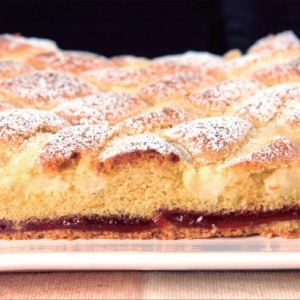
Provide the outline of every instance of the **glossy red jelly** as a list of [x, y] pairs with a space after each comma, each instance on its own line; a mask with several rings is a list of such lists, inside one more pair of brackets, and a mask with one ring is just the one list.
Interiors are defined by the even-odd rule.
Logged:
[[[231, 228], [234, 229], [265, 224], [275, 221], [300, 220], [300, 207], [286, 207], [281, 209], [270, 211], [242, 211], [231, 213], [221, 213], [209, 214], [201, 212], [188, 212], [177, 210], [160, 210], [154, 219], [136, 218], [131, 218], [127, 216], [114, 216], [108, 217], [96, 215], [88, 216], [72, 216], [56, 219], [50, 219], [22, 222], [20, 225], [23, 231], [33, 231], [61, 229], [69, 229], [99, 231], [131, 232], [144, 231], [159, 227], [160, 228], [166, 226], [170, 223], [178, 227], [192, 228], [201, 228], [210, 229], [215, 226], [221, 229]], [[14, 231], [13, 222], [0, 220], [0, 231], [10, 232]]]

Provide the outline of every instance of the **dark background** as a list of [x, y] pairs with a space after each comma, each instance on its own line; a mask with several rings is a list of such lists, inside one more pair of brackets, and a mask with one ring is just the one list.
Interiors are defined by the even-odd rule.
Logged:
[[290, 29], [294, 30], [296, 34], [300, 35], [300, 1], [268, 1], [242, 0], [178, 1], [118, 1], [114, 0], [106, 1], [30, 1], [0, 0], [0, 33], [20, 33], [25, 36], [43, 37], [55, 40], [61, 49], [87, 50], [109, 56], [124, 54], [131, 54], [140, 56], [153, 57], [166, 54], [179, 53], [189, 50], [208, 51], [218, 54], [222, 54], [231, 48], [238, 48], [244, 51], [257, 39], [269, 33], [276, 33], [283, 30]]

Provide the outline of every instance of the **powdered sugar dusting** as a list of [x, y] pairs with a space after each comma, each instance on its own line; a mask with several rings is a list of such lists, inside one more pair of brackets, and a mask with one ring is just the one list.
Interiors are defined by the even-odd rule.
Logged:
[[45, 109], [51, 108], [67, 100], [73, 99], [81, 96], [85, 96], [96, 92], [96, 88], [92, 85], [88, 84], [73, 76], [55, 71], [35, 71], [35, 72], [3, 80], [0, 83], [0, 88], [3, 93], [17, 99], [18, 103], [17, 104], [22, 107], [31, 107]]
[[150, 62], [150, 60], [144, 57], [139, 57], [132, 55], [116, 55], [118, 56], [111, 57], [111, 60], [116, 66], [121, 67], [143, 67], [147, 66]]
[[187, 52], [181, 54], [169, 55], [158, 57], [153, 60], [153, 66], [161, 67], [166, 66], [172, 66], [172, 64], [184, 67], [189, 67], [193, 70], [204, 71], [209, 68], [218, 66], [222, 66], [224, 61], [222, 57], [208, 52], [187, 51]]
[[48, 52], [56, 51], [58, 50], [57, 46], [55, 42], [47, 39], [35, 38], [29, 38], [18, 35], [4, 34], [0, 36], [0, 54], [5, 54], [12, 51], [17, 50], [25, 46], [32, 48], [34, 48], [31, 50], [38, 50]]
[[80, 154], [87, 151], [92, 150], [96, 151], [101, 148], [108, 139], [112, 136], [113, 132], [111, 127], [104, 125], [80, 125], [78, 126], [73, 126], [63, 129], [52, 137], [42, 148], [37, 158], [37, 162], [47, 168], [53, 169], [60, 168], [68, 164], [73, 159], [80, 157]]
[[65, 127], [70, 125], [68, 122], [52, 113], [40, 110], [30, 109], [11, 109], [0, 112], [0, 140], [3, 142], [10, 143], [21, 142], [25, 139], [33, 135], [38, 131], [45, 132], [56, 132]]
[[15, 108], [14, 107], [13, 105], [5, 101], [1, 100], [0, 101], [0, 111], [11, 109]]
[[114, 124], [142, 111], [148, 107], [145, 102], [134, 96], [124, 93], [107, 92], [107, 93], [96, 94], [62, 104], [54, 109], [53, 112], [66, 119], [73, 124], [96, 124], [106, 122], [110, 124]]
[[153, 150], [161, 155], [165, 155], [176, 154], [177, 156], [181, 156], [180, 152], [176, 148], [159, 136], [147, 134], [139, 135], [113, 139], [109, 145], [104, 150], [99, 157], [100, 161], [104, 161], [108, 159], [117, 155], [139, 151], [146, 151]]
[[278, 135], [273, 137], [272, 141], [269, 144], [258, 151], [249, 154], [245, 156], [233, 158], [225, 165], [228, 166], [239, 164], [242, 164], [246, 162], [253, 164], [256, 164], [256, 166], [262, 165], [266, 168], [266, 164], [271, 164], [271, 167], [275, 168], [275, 163], [292, 163], [297, 157], [299, 160], [299, 150], [297, 146], [292, 142], [288, 139], [282, 136]]
[[125, 120], [115, 125], [115, 129], [117, 133], [121, 134], [130, 135], [142, 133], [147, 132], [151, 132], [168, 128], [172, 127], [177, 124], [195, 119], [195, 116], [189, 113], [182, 109], [170, 107], [164, 107], [164, 108], [149, 112], [141, 114]]
[[284, 84], [275, 86], [262, 91], [258, 93], [252, 97], [248, 98], [242, 105], [240, 109], [237, 113], [237, 116], [247, 119], [251, 122], [256, 126], [265, 126], [272, 119], [273, 119], [279, 110], [280, 107], [288, 100], [299, 99], [300, 95], [300, 84], [296, 83], [289, 84]]
[[21, 62], [13, 61], [0, 61], [0, 77], [1, 79], [15, 76], [31, 72], [35, 71], [35, 68], [27, 64]]
[[254, 72], [251, 76], [253, 79], [258, 80], [266, 84], [267, 85], [272, 86], [277, 84], [300, 81], [300, 58], [298, 57], [294, 59], [293, 59], [288, 62], [280, 63], [263, 68], [258, 70]]
[[222, 159], [229, 155], [234, 150], [238, 148], [243, 141], [251, 132], [253, 128], [252, 124], [245, 120], [233, 117], [213, 117], [207, 118], [199, 119], [177, 125], [170, 129], [163, 131], [168, 140], [179, 143], [189, 151], [196, 161], [206, 163], [212, 162], [218, 159]]
[[176, 98], [185, 96], [192, 92], [196, 91], [214, 84], [217, 82], [213, 78], [205, 74], [197, 73], [185, 73], [164, 78], [141, 88], [136, 94], [141, 98], [156, 104], [164, 100], [166, 101], [172, 98]]
[[27, 61], [36, 67], [42, 69], [49, 69], [59, 71], [69, 72], [77, 74], [83, 72], [90, 70], [101, 69], [106, 68], [110, 68], [116, 66], [110, 61], [104, 57], [93, 53], [81, 51], [60, 51], [62, 52], [48, 53], [43, 53], [32, 56]]
[[211, 114], [216, 113], [224, 113], [226, 107], [230, 106], [237, 102], [238, 103], [242, 100], [247, 98], [253, 95], [264, 87], [263, 85], [258, 82], [246, 79], [237, 79], [225, 81], [211, 87], [209, 87], [198, 92], [190, 95], [184, 99], [185, 102], [191, 105], [202, 109], [209, 110]]
[[275, 35], [270, 35], [261, 39], [260, 39], [256, 42], [248, 49], [248, 53], [259, 53], [267, 51], [268, 52], [272, 52], [286, 50], [295, 48], [300, 50], [300, 42], [296, 35], [291, 31], [284, 31]]
[[82, 74], [85, 78], [90, 80], [98, 85], [104, 90], [110, 89], [121, 88], [127, 88], [131, 87], [131, 88], [143, 85], [157, 78], [157, 74], [153, 70], [145, 68], [144, 69], [116, 68], [108, 68], [110, 69], [88, 71]]

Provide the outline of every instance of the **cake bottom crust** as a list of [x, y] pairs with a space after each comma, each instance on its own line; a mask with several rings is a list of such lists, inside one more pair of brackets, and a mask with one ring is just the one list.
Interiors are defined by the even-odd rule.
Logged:
[[141, 240], [150, 239], [168, 240], [189, 239], [199, 239], [219, 237], [244, 237], [258, 235], [270, 238], [276, 236], [287, 238], [296, 238], [300, 237], [300, 221], [296, 220], [290, 221], [280, 221], [267, 224], [261, 224], [257, 226], [229, 229], [228, 228], [224, 229], [215, 228], [211, 229], [201, 228], [180, 228], [173, 225], [170, 225], [164, 228], [155, 228], [150, 230], [139, 232], [93, 231], [88, 230], [62, 229], [34, 231], [26, 231], [0, 232], [0, 239], [11, 240], [15, 239], [20, 240], [38, 239], [45, 238], [56, 240], [57, 239], [65, 239], [69, 240], [80, 239], [137, 239]]

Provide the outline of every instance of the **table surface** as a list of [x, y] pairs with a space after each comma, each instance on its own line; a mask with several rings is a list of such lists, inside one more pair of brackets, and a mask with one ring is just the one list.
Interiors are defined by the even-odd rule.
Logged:
[[61, 272], [4, 273], [0, 273], [0, 299], [263, 299], [300, 299], [300, 271], [295, 270], [277, 271], [129, 271]]

